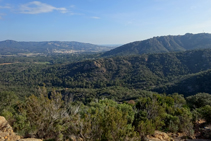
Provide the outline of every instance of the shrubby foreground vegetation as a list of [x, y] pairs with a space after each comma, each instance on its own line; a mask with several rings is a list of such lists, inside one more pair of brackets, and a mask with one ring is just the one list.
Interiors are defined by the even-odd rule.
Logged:
[[158, 130], [168, 132], [181, 132], [188, 136], [193, 136], [194, 132], [194, 124], [199, 119], [205, 119], [209, 124], [211, 121], [211, 95], [203, 93], [188, 97], [185, 99], [182, 95], [176, 94], [169, 95], [153, 93], [154, 92], [148, 92], [134, 100], [120, 102], [108, 99], [94, 100], [85, 104], [79, 101], [73, 101], [72, 97], [62, 96], [62, 94], [54, 90], [49, 94], [44, 86], [43, 88], [39, 88], [39, 96], [32, 95], [21, 100], [13, 92], [0, 92], [0, 115], [5, 116], [13, 127], [17, 133], [25, 137], [33, 137], [42, 138], [47, 140], [51, 139], [60, 140], [68, 139], [72, 136], [86, 140], [93, 141], [97, 140], [101, 141], [122, 140], [139, 140], [143, 139], [148, 135], [153, 134], [155, 130]]

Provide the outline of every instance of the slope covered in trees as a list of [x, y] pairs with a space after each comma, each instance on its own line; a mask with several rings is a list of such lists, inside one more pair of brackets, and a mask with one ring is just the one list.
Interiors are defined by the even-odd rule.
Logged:
[[187, 95], [187, 96], [190, 95], [196, 94], [198, 92], [202, 92], [211, 93], [210, 87], [209, 87], [211, 84], [210, 80], [211, 78], [211, 69], [208, 69], [210, 70], [200, 72], [198, 73], [187, 75], [183, 77], [183, 78], [178, 81], [174, 83], [170, 83], [160, 87], [153, 89], [156, 91], [162, 93], [162, 92], [169, 93], [175, 93], [173, 92], [183, 93]]
[[[211, 52], [210, 48], [205, 50], [200, 50], [181, 52], [175, 53], [153, 54], [137, 56], [106, 58], [82, 61], [68, 64], [53, 64], [49, 65], [45, 64], [16, 64], [5, 66], [1, 66], [1, 74], [0, 81], [1, 85], [8, 86], [20, 85], [29, 87], [34, 86], [43, 85], [44, 82], [47, 87], [51, 87], [82, 88], [102, 88], [110, 86], [121, 86], [131, 88], [146, 90], [152, 90], [154, 91], [171, 93], [178, 92], [182, 93], [186, 95], [190, 94], [194, 94], [198, 92], [209, 92], [208, 83], [204, 83], [204, 79], [208, 79], [211, 66]], [[184, 80], [192, 77], [196, 77], [198, 82]], [[195, 83], [201, 83], [200, 88], [195, 87]], [[183, 85], [186, 89], [181, 89]], [[187, 82], [187, 85], [182, 84]], [[187, 90], [191, 88], [191, 91]]]
[[106, 52], [101, 56], [117, 56], [121, 55], [122, 56], [127, 55], [142, 54], [157, 53], [170, 52], [183, 51], [196, 49], [200, 49], [211, 48], [211, 34], [206, 33], [194, 34], [192, 34], [188, 33], [184, 35], [172, 36], [171, 35], [167, 36], [153, 37], [153, 38], [141, 41], [138, 41], [126, 44], [119, 47]]

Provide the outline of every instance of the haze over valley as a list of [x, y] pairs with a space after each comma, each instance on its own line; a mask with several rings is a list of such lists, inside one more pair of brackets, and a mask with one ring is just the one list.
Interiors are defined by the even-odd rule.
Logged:
[[0, 42], [1, 55], [24, 55], [28, 56], [33, 55], [38, 55], [57, 54], [65, 54], [84, 53], [94, 53], [107, 51], [113, 48], [115, 48], [111, 46], [105, 46], [97, 45], [86, 43], [77, 42], [71, 41], [73, 42], [62, 41], [64, 42], [59, 41], [39, 42], [19, 42], [11, 40], [6, 40]]

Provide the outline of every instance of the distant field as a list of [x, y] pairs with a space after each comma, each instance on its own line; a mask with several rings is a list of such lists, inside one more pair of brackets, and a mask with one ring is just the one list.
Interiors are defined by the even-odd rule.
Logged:
[[7, 57], [14, 56], [18, 56], [16, 55], [0, 55], [0, 57]]
[[[12, 63], [0, 63], [0, 65], [8, 65], [13, 64], [20, 63], [22, 62], [14, 62]], [[50, 62], [33, 62], [36, 64], [42, 64], [43, 65], [50, 64]], [[30, 62], [25, 62], [28, 63]]]
[[0, 64], [1, 65], [5, 65], [14, 64], [12, 63], [4, 63]]
[[19, 56], [25, 56], [29, 57], [34, 56], [43, 55], [40, 53], [18, 53]]
[[50, 64], [50, 62], [33, 62], [36, 64]]

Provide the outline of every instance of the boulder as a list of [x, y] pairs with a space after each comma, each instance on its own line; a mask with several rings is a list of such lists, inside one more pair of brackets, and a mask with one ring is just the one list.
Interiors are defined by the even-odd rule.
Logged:
[[0, 141], [43, 141], [40, 139], [29, 138], [25, 139], [20, 139], [22, 138], [14, 133], [12, 128], [5, 118], [1, 116], [0, 117]]
[[31, 138], [27, 138], [25, 139], [21, 139], [17, 141], [43, 141], [40, 139]]
[[4, 117], [0, 116], [0, 131], [5, 132], [9, 132], [9, 133], [13, 132], [13, 129], [12, 128]]
[[20, 139], [20, 136], [19, 136], [14, 133], [12, 128], [4, 117], [0, 116], [0, 141], [7, 141], [5, 140], [10, 141], [16, 141]]

